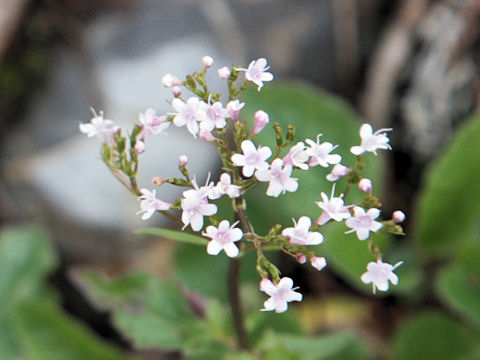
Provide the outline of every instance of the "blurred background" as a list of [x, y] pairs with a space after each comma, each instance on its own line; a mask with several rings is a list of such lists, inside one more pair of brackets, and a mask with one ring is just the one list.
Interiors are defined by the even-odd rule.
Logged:
[[[175, 249], [171, 242], [132, 235], [135, 230], [146, 225], [136, 216], [138, 201], [111, 176], [99, 157], [99, 143], [80, 134], [78, 125], [91, 119], [91, 106], [126, 128], [138, 121], [138, 114], [150, 106], [162, 113], [170, 111], [171, 90], [163, 87], [160, 79], [168, 72], [181, 77], [200, 68], [200, 58], [206, 54], [215, 58], [214, 70], [225, 65], [246, 65], [253, 59], [267, 57], [276, 81], [316, 87], [325, 99], [348, 112], [353, 122], [369, 122], [376, 128], [395, 128], [390, 134], [393, 150], [385, 154], [377, 176], [386, 218], [397, 208], [408, 214], [404, 227], [407, 236], [391, 240], [390, 253], [405, 261], [405, 288], [389, 296], [376, 298], [353, 282], [332, 248], [333, 268], [318, 274], [299, 267], [289, 259], [278, 259], [286, 273], [298, 278], [308, 300], [299, 309], [303, 323], [311, 335], [342, 328], [355, 329], [369, 345], [368, 358], [387, 359], [479, 359], [480, 293], [479, 248], [480, 232], [480, 154], [480, 138], [475, 113], [479, 99], [480, 1], [466, 0], [429, 1], [425, 0], [162, 0], [0, 0], [0, 224], [3, 230], [0, 261], [0, 300], [14, 304], [19, 298], [6, 300], [16, 275], [31, 268], [40, 250], [26, 246], [31, 252], [10, 274], [7, 268], [20, 240], [8, 239], [47, 237], [53, 259], [42, 268], [49, 291], [54, 291], [64, 311], [112, 346], [145, 359], [180, 358], [178, 353], [138, 349], [112, 322], [109, 311], [90, 300], [75, 277], [75, 269], [94, 268], [111, 276], [140, 271], [167, 278], [172, 272]], [[177, 176], [176, 161], [179, 154], [188, 154], [192, 172], [202, 178], [219, 167], [219, 159], [210, 145], [196, 142], [181, 129], [170, 129], [168, 136], [154, 138], [142, 156], [140, 182], [149, 187], [152, 176]], [[8, 335], [0, 359], [35, 359], [22, 352], [23, 340]], [[159, 197], [167, 201], [179, 198], [179, 191], [159, 188]], [[24, 334], [3, 314], [0, 321], [9, 322], [3, 331]], [[414, 345], [416, 334], [435, 333], [424, 341], [431, 346]], [[146, 226], [171, 226], [153, 217]], [[401, 353], [405, 340], [413, 350]], [[454, 339], [457, 345], [452, 348], [447, 338]], [[10, 281], [9, 285], [1, 285], [2, 277]], [[213, 75], [212, 83], [223, 86]]]

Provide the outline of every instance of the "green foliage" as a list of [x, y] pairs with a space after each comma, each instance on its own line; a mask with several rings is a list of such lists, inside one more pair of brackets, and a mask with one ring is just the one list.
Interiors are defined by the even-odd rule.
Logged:
[[457, 248], [464, 240], [477, 236], [480, 214], [480, 182], [477, 177], [480, 172], [480, 146], [478, 146], [480, 137], [480, 115], [475, 115], [455, 135], [450, 144], [443, 153], [435, 162], [425, 177], [424, 184], [418, 207], [418, 217], [414, 234], [414, 239], [426, 258], [438, 255], [447, 255]]
[[393, 341], [392, 360], [409, 360], [413, 359], [432, 360], [447, 360], [474, 359], [476, 353], [478, 356], [478, 342], [479, 334], [476, 334], [459, 322], [444, 314], [432, 311], [417, 315], [409, 319], [399, 326], [395, 333]]

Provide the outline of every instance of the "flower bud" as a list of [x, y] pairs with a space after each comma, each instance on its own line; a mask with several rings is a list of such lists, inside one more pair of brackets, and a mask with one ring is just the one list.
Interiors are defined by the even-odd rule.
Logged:
[[175, 86], [173, 87], [172, 88], [172, 94], [176, 97], [180, 97], [182, 93], [182, 91], [180, 87], [176, 86]]
[[326, 267], [327, 263], [325, 258], [323, 257], [312, 257], [310, 260], [312, 266], [319, 271]]
[[178, 158], [178, 165], [181, 166], [186, 166], [188, 163], [188, 157], [185, 155], [180, 155]]
[[305, 255], [301, 254], [296, 254], [296, 256], [295, 256], [298, 263], [303, 264], [307, 261], [307, 259]]
[[169, 88], [173, 86], [177, 86], [182, 85], [182, 82], [176, 77], [169, 73], [163, 76], [161, 81], [164, 86], [168, 88]]
[[199, 134], [199, 138], [202, 140], [206, 141], [210, 141], [210, 142], [215, 140], [215, 138], [211, 133], [210, 131], [206, 130], [200, 130]]
[[223, 67], [217, 70], [218, 76], [222, 79], [228, 79], [231, 74], [231, 70], [226, 66]]
[[344, 176], [348, 175], [349, 174], [351, 170], [347, 167], [346, 167], [341, 164], [336, 164], [332, 169], [331, 173], [326, 176], [327, 180], [330, 181], [336, 181]]
[[358, 185], [359, 189], [367, 194], [371, 194], [373, 186], [371, 180], [366, 178], [362, 178], [364, 179], [361, 179]]
[[257, 134], [268, 124], [269, 120], [269, 115], [265, 112], [261, 110], [257, 110], [254, 116], [254, 127], [252, 131], [252, 134]]
[[168, 180], [160, 177], [153, 177], [152, 180], [152, 184], [156, 186], [158, 186], [163, 185], [163, 184], [168, 182]]
[[236, 122], [238, 122], [238, 116], [240, 111], [243, 107], [246, 104], [244, 103], [240, 103], [240, 101], [238, 100], [233, 100], [229, 102], [228, 102], [226, 106], [226, 108], [228, 112], [230, 117]]
[[406, 216], [402, 211], [398, 210], [394, 212], [392, 216], [392, 221], [395, 223], [401, 223], [405, 220]]
[[212, 57], [208, 56], [203, 56], [201, 59], [203, 69], [207, 69], [211, 67], [213, 65], [214, 61], [214, 59]]
[[137, 155], [142, 154], [145, 150], [145, 144], [144, 142], [139, 140], [135, 143], [134, 150]]

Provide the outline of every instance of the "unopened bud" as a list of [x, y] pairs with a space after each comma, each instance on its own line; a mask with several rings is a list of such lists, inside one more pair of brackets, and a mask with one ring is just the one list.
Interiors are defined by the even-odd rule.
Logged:
[[145, 150], [145, 144], [144, 142], [139, 140], [135, 143], [134, 150], [137, 155], [142, 154]]
[[310, 260], [312, 266], [316, 269], [320, 271], [324, 268], [326, 267], [327, 263], [325, 258], [323, 257], [312, 257]]
[[360, 180], [358, 185], [359, 189], [367, 194], [371, 194], [373, 186], [371, 180], [366, 178], [364, 178]]
[[226, 108], [228, 112], [230, 117], [236, 122], [238, 121], [238, 118], [240, 110], [244, 107], [245, 103], [240, 103], [240, 101], [238, 100], [233, 100], [229, 102], [228, 102], [226, 106]]
[[185, 155], [180, 155], [178, 158], [178, 165], [181, 166], [186, 166], [188, 163], [188, 157]]
[[265, 112], [261, 110], [257, 110], [254, 116], [254, 127], [252, 131], [252, 134], [258, 134], [269, 122], [269, 115]]
[[218, 76], [222, 79], [228, 79], [231, 74], [231, 70], [226, 66], [223, 67], [217, 70]]
[[405, 220], [406, 216], [402, 211], [398, 210], [394, 212], [392, 216], [392, 221], [395, 223], [401, 223]]
[[327, 180], [332, 181], [336, 181], [342, 177], [345, 176], [350, 173], [351, 170], [347, 167], [346, 167], [341, 164], [336, 164], [332, 169], [331, 173], [326, 176]]
[[211, 133], [210, 131], [204, 130], [200, 130], [199, 134], [199, 138], [202, 140], [207, 141], [214, 141], [215, 139], [215, 138]]
[[214, 59], [212, 57], [208, 56], [203, 56], [201, 59], [203, 69], [207, 69], [211, 67], [213, 65], [214, 61]]
[[169, 73], [163, 76], [161, 81], [164, 86], [168, 88], [172, 87], [173, 86], [177, 86], [182, 85], [182, 83], [178, 78], [173, 75]]
[[303, 264], [307, 261], [307, 259], [305, 255], [301, 254], [296, 254], [296, 259], [298, 263]]
[[172, 94], [176, 97], [180, 97], [182, 93], [182, 91], [180, 87], [176, 86], [175, 86], [173, 87], [172, 88]]
[[160, 177], [153, 177], [152, 180], [152, 184], [156, 186], [159, 186], [163, 184], [168, 182], [168, 180]]

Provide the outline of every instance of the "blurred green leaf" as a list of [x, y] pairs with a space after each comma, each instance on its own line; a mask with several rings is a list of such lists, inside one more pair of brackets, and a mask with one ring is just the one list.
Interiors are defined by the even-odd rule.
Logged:
[[398, 327], [393, 338], [393, 347], [391, 357], [392, 360], [410, 360], [414, 359], [429, 360], [459, 360], [474, 359], [474, 355], [478, 349], [480, 334], [474, 332], [461, 323], [442, 313], [431, 311], [414, 316], [407, 320]]
[[205, 247], [207, 243], [207, 239], [190, 233], [185, 232], [166, 229], [158, 228], [142, 228], [144, 229], [137, 230], [135, 234], [150, 235], [154, 235], [163, 237], [171, 240], [190, 244], [199, 245]]
[[[441, 299], [448, 305], [458, 312], [466, 321], [470, 321], [480, 329], [480, 271], [475, 271], [480, 263], [480, 246], [468, 246], [456, 260], [449, 266], [442, 269], [438, 276], [436, 283], [436, 289]], [[470, 260], [474, 260], [473, 266], [470, 266]]]
[[[284, 130], [290, 122], [296, 125], [296, 138], [293, 144], [307, 138], [315, 140], [318, 133], [324, 133], [320, 141], [327, 141], [340, 146], [334, 151], [342, 156], [342, 164], [353, 167], [356, 157], [349, 152], [350, 146], [360, 144], [359, 130], [361, 122], [348, 105], [339, 99], [306, 85], [295, 83], [281, 84], [277, 83], [266, 86], [261, 93], [254, 91], [247, 92], [245, 97], [246, 107], [242, 114], [244, 120], [252, 122], [254, 112], [259, 109], [266, 111], [270, 116], [271, 123], [278, 121]], [[299, 178], [299, 190], [294, 193], [288, 193], [277, 198], [265, 197], [266, 184], [259, 184], [248, 193], [248, 214], [258, 233], [263, 234], [274, 224], [292, 225], [292, 217], [297, 220], [301, 216], [309, 216], [314, 222], [322, 212], [315, 202], [321, 200], [320, 193], [324, 192], [330, 196], [332, 185], [325, 177], [331, 170], [318, 166], [306, 171], [296, 170], [293, 176]], [[347, 229], [344, 224], [335, 223], [319, 228], [318, 231], [324, 233], [326, 243], [317, 247], [318, 253], [326, 256], [329, 263], [343, 276], [359, 288], [366, 289], [360, 281], [360, 275], [365, 271], [367, 263], [373, 259], [365, 242], [361, 242], [353, 235], [343, 235]], [[364, 157], [367, 164], [362, 176], [372, 179], [375, 185], [374, 194], [381, 195], [381, 187], [378, 176], [381, 164], [381, 156], [377, 157], [368, 153]], [[275, 140], [274, 132], [269, 124], [256, 138], [258, 144], [274, 146]], [[353, 186], [346, 201], [348, 204], [361, 202], [364, 194]], [[336, 186], [336, 194], [344, 192], [346, 187], [346, 179], [341, 179]], [[378, 237], [382, 251], [386, 241], [385, 234]]]
[[459, 246], [460, 242], [471, 237], [475, 234], [480, 216], [480, 182], [477, 177], [480, 172], [480, 148], [479, 144], [480, 134], [480, 115], [477, 114], [458, 131], [443, 153], [435, 162], [428, 172], [424, 180], [424, 187], [421, 194], [417, 213], [418, 219], [414, 233], [414, 239], [422, 250], [424, 256], [429, 257], [441, 254], [446, 255]]
[[15, 308], [14, 314], [15, 326], [19, 340], [28, 358], [32, 360], [83, 360], [87, 359], [92, 360], [106, 360], [110, 359], [115, 360], [130, 359], [112, 346], [107, 345], [94, 336], [84, 327], [68, 317], [62, 312], [50, 304], [39, 301], [30, 300], [19, 303]]

